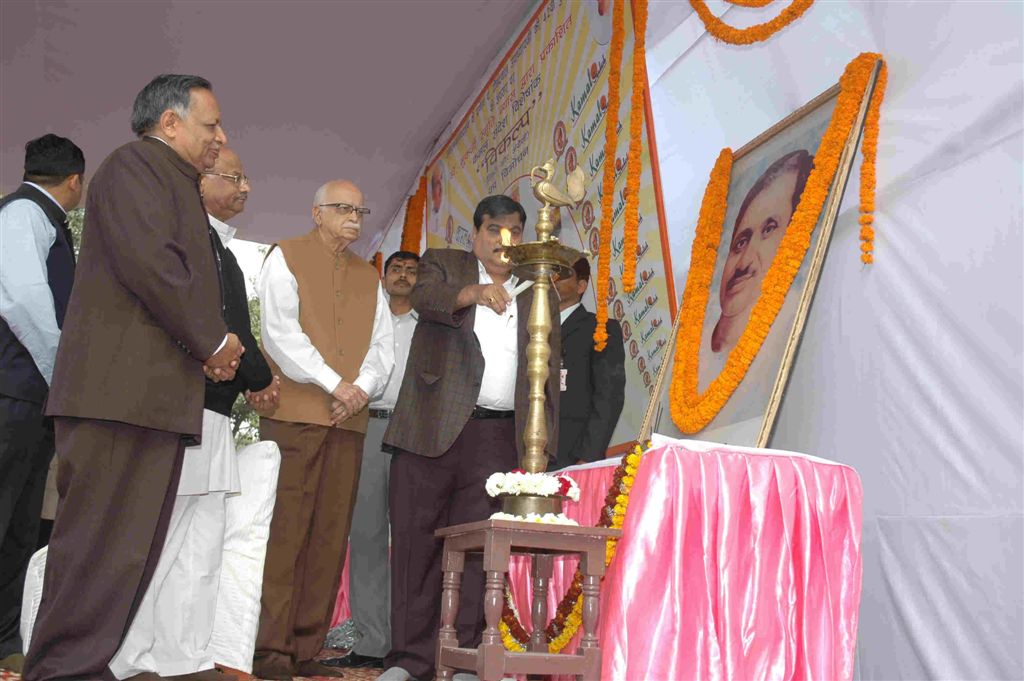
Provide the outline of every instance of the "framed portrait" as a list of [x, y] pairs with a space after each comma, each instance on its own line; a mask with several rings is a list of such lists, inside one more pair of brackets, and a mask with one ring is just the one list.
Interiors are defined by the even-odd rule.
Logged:
[[[815, 155], [835, 110], [839, 89], [838, 84], [773, 126], [734, 154], [725, 216], [701, 331], [698, 358], [698, 395], [718, 376], [748, 323], [752, 309], [761, 295], [761, 283], [772, 263], [812, 169]], [[716, 416], [700, 432], [683, 434], [671, 418], [669, 391], [676, 354], [676, 332], [672, 333], [669, 351], [657, 378], [642, 437], [652, 431], [672, 437], [696, 438], [740, 446], [767, 447], [815, 290], [860, 137], [866, 108], [862, 108], [844, 149], [829, 193], [812, 234], [809, 249], [764, 342], [739, 385]], [[689, 323], [680, 317], [676, 325]]]

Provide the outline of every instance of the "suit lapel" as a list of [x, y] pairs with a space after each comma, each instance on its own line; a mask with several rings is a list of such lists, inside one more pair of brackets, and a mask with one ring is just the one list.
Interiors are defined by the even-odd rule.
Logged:
[[587, 312], [581, 305], [572, 312], [561, 328], [562, 333], [563, 347], [566, 339], [579, 329], [587, 318]]
[[[457, 282], [460, 290], [466, 286], [479, 283], [479, 267], [477, 258], [473, 253], [464, 251], [464, 256], [460, 261], [460, 266], [454, 274], [460, 279]], [[471, 305], [466, 315], [462, 325], [473, 331], [475, 323], [476, 305]]]

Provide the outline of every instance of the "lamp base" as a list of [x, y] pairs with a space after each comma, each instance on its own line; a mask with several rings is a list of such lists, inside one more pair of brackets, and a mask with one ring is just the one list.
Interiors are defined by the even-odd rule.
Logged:
[[531, 513], [539, 515], [562, 513], [563, 496], [544, 496], [524, 494], [518, 495], [502, 495], [502, 511], [506, 513], [524, 517]]

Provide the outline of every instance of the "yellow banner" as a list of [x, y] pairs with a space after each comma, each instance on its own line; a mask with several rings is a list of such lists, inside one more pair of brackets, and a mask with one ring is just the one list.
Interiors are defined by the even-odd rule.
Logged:
[[[478, 202], [487, 195], [502, 193], [521, 201], [529, 217], [524, 241], [536, 239], [532, 226], [540, 206], [531, 192], [529, 169], [555, 157], [559, 185], [576, 166], [582, 167], [587, 177], [587, 196], [577, 209], [562, 208], [555, 230], [562, 243], [591, 252], [592, 275], [596, 277], [601, 198], [602, 170], [606, 162], [616, 163], [616, 196], [613, 203], [612, 278], [608, 303], [609, 317], [621, 322], [625, 344], [627, 383], [625, 406], [612, 444], [635, 438], [670, 336], [674, 293], [665, 271], [671, 267], [663, 245], [647, 136], [645, 127], [640, 197], [639, 256], [635, 291], [626, 295], [621, 284], [628, 128], [632, 82], [632, 23], [627, 4], [626, 39], [622, 69], [619, 143], [613, 160], [605, 158], [605, 120], [608, 104], [607, 84], [612, 2], [550, 0], [540, 5], [437, 157], [428, 165], [427, 247], [471, 249], [473, 231], [472, 214]], [[584, 296], [585, 307], [595, 310], [594, 281]]]

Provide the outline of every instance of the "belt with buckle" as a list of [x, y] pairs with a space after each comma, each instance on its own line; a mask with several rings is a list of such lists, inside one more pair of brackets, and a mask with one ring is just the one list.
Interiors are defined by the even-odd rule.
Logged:
[[479, 406], [475, 406], [471, 414], [471, 418], [480, 419], [495, 419], [510, 418], [514, 417], [515, 412], [513, 410], [505, 411], [494, 410]]
[[378, 409], [370, 408], [369, 411], [369, 415], [371, 418], [386, 419], [390, 419], [394, 411], [390, 409]]

